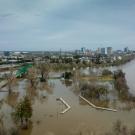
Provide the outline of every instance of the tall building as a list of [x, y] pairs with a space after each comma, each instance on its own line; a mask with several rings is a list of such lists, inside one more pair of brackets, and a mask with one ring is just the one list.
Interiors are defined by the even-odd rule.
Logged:
[[114, 52], [113, 51], [112, 47], [107, 47], [107, 54], [110, 55]]
[[0, 51], [0, 56], [3, 56], [4, 54], [4, 52]]
[[125, 47], [124, 50], [125, 53], [128, 53], [129, 52], [129, 48], [127, 47]]
[[81, 50], [82, 53], [85, 53], [86, 52], [86, 48], [84, 47], [82, 47]]
[[101, 48], [101, 54], [106, 54], [106, 48]]
[[101, 48], [98, 48], [96, 52], [98, 53], [96, 54], [101, 54]]
[[4, 51], [4, 56], [10, 56], [10, 52], [8, 51]]

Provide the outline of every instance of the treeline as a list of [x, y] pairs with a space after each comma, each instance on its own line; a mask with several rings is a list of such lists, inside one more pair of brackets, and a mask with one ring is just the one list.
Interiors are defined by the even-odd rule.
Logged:
[[114, 72], [114, 83], [115, 87], [118, 92], [120, 99], [124, 100], [128, 100], [130, 95], [129, 92], [129, 88], [127, 84], [127, 83], [125, 76], [125, 72], [124, 74], [122, 70], [118, 70]]
[[82, 66], [88, 67], [89, 66], [116, 66], [124, 64], [128, 62], [129, 62], [135, 58], [135, 54], [130, 54], [126, 55], [122, 55], [121, 57], [122, 59], [113, 60], [113, 57], [109, 57], [105, 55], [106, 56], [99, 55], [91, 57], [85, 59], [85, 55], [83, 58], [83, 56], [75, 55], [72, 57], [60, 57], [62, 56], [55, 58], [50, 58], [52, 57], [48, 58], [48, 59], [50, 63], [55, 64], [55, 63], [58, 64], [78, 64]]
[[124, 74], [122, 70], [117, 70], [119, 71], [114, 72], [114, 76], [115, 82], [114, 82], [116, 90], [118, 91], [119, 97], [121, 100], [130, 101], [135, 102], [135, 96], [133, 95], [129, 92], [129, 88], [127, 84], [127, 82], [125, 76], [125, 72]]
[[[123, 101], [128, 101], [135, 102], [135, 96], [130, 93], [129, 88], [127, 84], [127, 79], [126, 81], [125, 73], [121, 70], [119, 70], [112, 72], [110, 70], [106, 69], [102, 71], [102, 75], [103, 77], [106, 76], [111, 76], [112, 78], [112, 82], [114, 85], [116, 91], [117, 91], [119, 99]], [[87, 98], [91, 98], [91, 99], [95, 98], [96, 99], [100, 99], [104, 97], [106, 97], [107, 100], [107, 96], [109, 93], [109, 91], [107, 87], [103, 85], [95, 84], [88, 82], [82, 83], [81, 81], [80, 86], [80, 91], [82, 95], [83, 96]]]
[[123, 56], [121, 60], [114, 61], [112, 64], [112, 66], [117, 66], [125, 64], [133, 60], [134, 58], [135, 60], [135, 54], [131, 54], [133, 55]]

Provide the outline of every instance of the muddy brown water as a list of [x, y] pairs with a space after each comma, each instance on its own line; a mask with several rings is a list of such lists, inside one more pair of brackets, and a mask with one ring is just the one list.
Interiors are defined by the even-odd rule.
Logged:
[[[35, 100], [33, 107], [34, 109], [33, 118], [32, 116], [33, 126], [31, 131], [31, 135], [35, 135], [39, 134], [46, 135], [79, 135], [81, 132], [85, 134], [90, 134], [92, 131], [98, 134], [106, 131], [110, 129], [112, 125], [112, 123], [119, 119], [121, 120], [129, 126], [131, 127], [135, 124], [135, 120], [134, 118], [135, 114], [135, 110], [129, 111], [131, 112], [125, 111], [112, 112], [96, 110], [92, 108], [88, 105], [81, 105], [80, 102], [79, 97], [73, 93], [70, 89], [70, 87], [66, 88], [64, 85], [63, 86], [59, 80], [55, 80], [55, 86], [53, 94], [48, 96], [48, 100], [44, 102], [40, 102], [39, 100]], [[71, 106], [71, 110], [70, 110], [66, 113], [63, 115], [59, 114], [64, 108], [64, 106], [60, 103], [55, 101], [57, 97], [63, 97], [64, 100]], [[26, 131], [26, 135], [28, 135]]]
[[[79, 134], [86, 135], [91, 135], [91, 133], [95, 133], [99, 135], [100, 134], [110, 130], [114, 122], [118, 120], [120, 120], [124, 123], [130, 127], [135, 127], [135, 108], [130, 111], [123, 111], [119, 110], [118, 112], [112, 112], [106, 111], [96, 110], [88, 105], [83, 103], [82, 102], [79, 98], [79, 95], [74, 93], [72, 87], [73, 86], [66, 87], [61, 81], [57, 79], [50, 80], [50, 82], [54, 86], [50, 93], [49, 91], [41, 90], [37, 90], [33, 92], [31, 92], [33, 108], [33, 115], [31, 119], [32, 123], [29, 129], [28, 130], [24, 130], [20, 133], [23, 135], [81, 135]], [[8, 128], [12, 127], [14, 125], [11, 118], [10, 114], [13, 110], [13, 108], [12, 108], [28, 91], [26, 93], [26, 88], [27, 80], [20, 80], [17, 87], [14, 87], [14, 93], [10, 96], [9, 97], [7, 93], [0, 93], [0, 100], [1, 98], [0, 107], [0, 115], [2, 115], [4, 123], [4, 125]], [[132, 62], [117, 68], [122, 68], [126, 73], [126, 77], [131, 90], [134, 94], [135, 90], [135, 71], [134, 73], [135, 67], [135, 61], [132, 61]], [[55, 99], [62, 97], [71, 107], [71, 109], [66, 113], [62, 115], [62, 114], [59, 113], [64, 110], [65, 106], [60, 102]]]

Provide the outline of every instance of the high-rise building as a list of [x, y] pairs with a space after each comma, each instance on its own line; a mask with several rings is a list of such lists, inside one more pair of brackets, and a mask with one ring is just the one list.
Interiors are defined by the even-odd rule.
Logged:
[[129, 48], [127, 47], [125, 47], [124, 50], [125, 53], [128, 53], [129, 52]]
[[113, 51], [112, 47], [107, 47], [107, 54], [110, 55], [114, 52]]
[[98, 53], [96, 54], [101, 54], [101, 48], [98, 48], [96, 52]]
[[82, 47], [81, 50], [82, 53], [85, 53], [86, 49], [85, 47]]
[[4, 51], [4, 56], [9, 56], [10, 54], [10, 52], [8, 51]]
[[106, 48], [101, 48], [101, 54], [106, 54]]

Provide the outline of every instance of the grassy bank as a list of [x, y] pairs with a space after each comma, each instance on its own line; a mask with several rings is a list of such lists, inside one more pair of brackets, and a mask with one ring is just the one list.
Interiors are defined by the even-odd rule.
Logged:
[[113, 76], [88, 76], [86, 77], [80, 77], [80, 79], [84, 80], [88, 80], [92, 81], [93, 80], [106, 81], [113, 81], [114, 80]]

